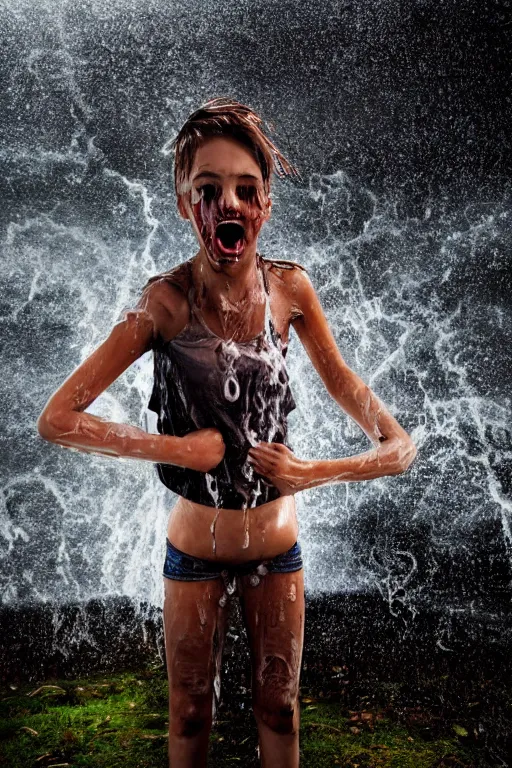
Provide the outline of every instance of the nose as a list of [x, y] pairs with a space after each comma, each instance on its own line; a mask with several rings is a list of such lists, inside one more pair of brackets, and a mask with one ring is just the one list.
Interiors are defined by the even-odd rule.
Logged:
[[240, 202], [236, 193], [236, 186], [232, 184], [223, 184], [221, 194], [219, 201], [219, 208], [224, 213], [232, 212], [237, 214], [240, 210]]

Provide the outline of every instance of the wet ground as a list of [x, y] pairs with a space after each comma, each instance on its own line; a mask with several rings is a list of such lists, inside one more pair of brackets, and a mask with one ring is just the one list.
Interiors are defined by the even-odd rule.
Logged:
[[[465, 610], [453, 615], [448, 626], [443, 615], [424, 612], [413, 617], [390, 610], [381, 599], [361, 595], [308, 599], [302, 678], [301, 766], [335, 766], [413, 768], [452, 766], [506, 768], [512, 765], [512, 697], [509, 613], [501, 605], [480, 620]], [[9, 609], [2, 612], [0, 642], [0, 764], [15, 768], [34, 766], [166, 766], [167, 687], [163, 657], [160, 614], [155, 610], [143, 620], [127, 600], [62, 609], [57, 623], [52, 605], [36, 610]], [[257, 738], [250, 705], [250, 669], [244, 633], [235, 604], [224, 659], [221, 705], [212, 738], [212, 764], [216, 768], [231, 765], [257, 766]]]
[[[86, 679], [46, 681], [35, 686], [11, 684], [0, 691], [0, 764], [14, 768], [90, 766], [96, 768], [167, 768], [167, 681], [163, 666], [156, 664], [138, 672], [98, 676]], [[346, 768], [480, 768], [504, 765], [492, 757], [478, 728], [474, 714], [479, 702], [473, 702], [460, 718], [441, 717], [438, 709], [421, 704], [404, 705], [404, 692], [397, 686], [383, 686], [377, 695], [359, 693], [352, 696], [353, 708], [347, 707], [347, 697], [304, 685], [301, 698], [301, 767], [308, 768], [339, 766]], [[239, 689], [237, 695], [225, 696], [211, 738], [210, 765], [220, 768], [239, 764], [251, 768], [258, 766], [257, 737], [247, 692]], [[341, 682], [346, 669], [333, 667], [331, 671]]]

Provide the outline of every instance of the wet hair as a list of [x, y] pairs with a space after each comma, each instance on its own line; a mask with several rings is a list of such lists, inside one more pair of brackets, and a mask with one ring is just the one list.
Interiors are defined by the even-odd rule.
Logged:
[[209, 101], [190, 115], [175, 138], [166, 143], [163, 150], [165, 154], [174, 153], [174, 179], [177, 196], [185, 192], [197, 149], [208, 139], [221, 136], [235, 139], [249, 149], [254, 156], [261, 170], [265, 192], [269, 192], [272, 173], [280, 177], [289, 176], [295, 178], [299, 177], [298, 171], [282, 154], [262, 129], [262, 119], [254, 110], [236, 101], [225, 98], [216, 98]]

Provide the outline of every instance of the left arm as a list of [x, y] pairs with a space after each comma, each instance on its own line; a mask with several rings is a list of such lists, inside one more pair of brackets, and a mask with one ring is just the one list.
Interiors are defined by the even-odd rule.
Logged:
[[326, 484], [373, 479], [382, 476], [400, 474], [408, 468], [416, 456], [416, 447], [410, 437], [389, 412], [379, 399], [355, 372], [351, 370], [342, 357], [328, 323], [317, 295], [307, 273], [297, 269], [293, 271], [293, 282], [290, 286], [293, 292], [294, 302], [301, 313], [292, 323], [313, 364], [323, 381], [329, 394], [352, 419], [361, 427], [373, 444], [373, 448], [361, 454], [332, 460], [303, 460], [298, 458], [284, 445], [273, 443], [261, 443], [249, 451], [249, 457], [258, 472], [272, 481], [283, 495], [289, 495], [304, 489]]

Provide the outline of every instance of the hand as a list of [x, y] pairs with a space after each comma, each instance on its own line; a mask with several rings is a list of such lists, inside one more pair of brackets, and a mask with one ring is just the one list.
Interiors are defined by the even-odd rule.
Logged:
[[220, 431], [214, 428], [205, 428], [190, 433], [181, 438], [184, 444], [185, 462], [183, 465], [190, 469], [206, 472], [217, 466], [224, 456], [225, 452], [225, 445]]
[[248, 453], [248, 460], [257, 472], [269, 480], [280, 492], [282, 496], [292, 495], [308, 487], [307, 467], [309, 463], [298, 458], [288, 447], [280, 443], [270, 443], [260, 442], [256, 447], [252, 447]]

